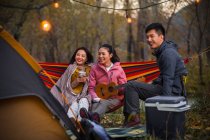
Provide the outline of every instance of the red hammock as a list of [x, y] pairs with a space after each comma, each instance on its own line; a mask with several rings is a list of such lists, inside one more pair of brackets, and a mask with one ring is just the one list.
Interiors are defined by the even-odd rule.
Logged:
[[[127, 80], [134, 80], [138, 78], [143, 77], [145, 78], [145, 82], [149, 82], [157, 78], [159, 74], [159, 71], [156, 61], [146, 61], [144, 62], [137, 62], [121, 63], [121, 65], [123, 68], [126, 74]], [[59, 79], [64, 72], [68, 66], [70, 64], [62, 63], [47, 63], [43, 62], [45, 63], [39, 63], [42, 67], [43, 69], [41, 73], [40, 72], [40, 76], [44, 83], [48, 88], [50, 88], [55, 84], [51, 81], [53, 80], [55, 82]], [[52, 80], [49, 79], [51, 78]], [[47, 75], [46, 73], [47, 71]]]
[[[122, 66], [124, 70], [128, 81], [137, 79], [138, 78], [143, 77], [145, 78], [145, 82], [149, 82], [157, 78], [160, 72], [157, 64], [156, 61], [145, 61], [143, 62], [125, 62], [121, 63], [121, 67]], [[39, 63], [43, 69], [39, 75], [40, 77], [43, 81], [47, 88], [48, 86], [49, 90], [54, 84], [53, 82], [56, 82], [61, 76], [64, 72], [68, 66], [70, 64], [64, 63], [52, 63], [43, 62]], [[189, 61], [189, 58], [187, 58], [183, 60], [186, 65]]]

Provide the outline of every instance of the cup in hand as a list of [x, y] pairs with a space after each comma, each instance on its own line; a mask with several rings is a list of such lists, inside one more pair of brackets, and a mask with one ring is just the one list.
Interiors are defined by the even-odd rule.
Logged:
[[86, 72], [84, 71], [79, 71], [79, 77], [85, 77], [86, 76]]

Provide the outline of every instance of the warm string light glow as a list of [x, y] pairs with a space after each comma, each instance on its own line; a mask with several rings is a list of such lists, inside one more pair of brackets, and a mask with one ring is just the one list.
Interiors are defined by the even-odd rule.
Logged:
[[[51, 30], [52, 27], [50, 22], [46, 20], [42, 20], [44, 21], [41, 21], [41, 28], [42, 30], [47, 32]], [[60, 6], [58, 2], [54, 2], [53, 5], [54, 8], [59, 8], [59, 6]]]
[[196, 4], [199, 4], [201, 0], [195, 0]]
[[133, 18], [129, 17], [128, 16], [127, 21], [129, 24], [132, 23], [132, 19]]
[[54, 2], [53, 4], [54, 8], [59, 8], [59, 6], [60, 6], [58, 2]]
[[47, 32], [51, 30], [51, 25], [49, 21], [45, 20], [44, 19], [41, 23], [41, 29]]

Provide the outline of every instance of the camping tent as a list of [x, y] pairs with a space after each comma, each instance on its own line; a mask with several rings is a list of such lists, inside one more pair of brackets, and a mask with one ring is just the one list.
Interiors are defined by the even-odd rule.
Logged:
[[[0, 28], [0, 66], [1, 64], [0, 73], [0, 140], [12, 140], [16, 139], [25, 140], [38, 140], [47, 138], [51, 140], [63, 140], [71, 138], [72, 139], [76, 138], [81, 139], [81, 135], [79, 135], [69, 119], [65, 111], [59, 103], [49, 91], [40, 79], [38, 75], [42, 69], [40, 65], [32, 58], [18, 42], [7, 32], [4, 29]], [[65, 130], [71, 131], [71, 136], [67, 135]]]

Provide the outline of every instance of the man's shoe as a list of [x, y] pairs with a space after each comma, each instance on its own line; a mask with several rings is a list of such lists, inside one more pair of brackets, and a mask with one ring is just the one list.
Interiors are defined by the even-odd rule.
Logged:
[[140, 119], [139, 114], [135, 114], [134, 116], [134, 114], [130, 114], [125, 120], [125, 121], [123, 125], [123, 127], [132, 127], [140, 124]]
[[100, 116], [97, 112], [93, 112], [95, 113], [92, 113], [91, 118], [91, 120], [99, 124], [100, 124]]
[[91, 119], [90, 118], [90, 116], [86, 108], [81, 108], [80, 110], [80, 114], [81, 118]]

